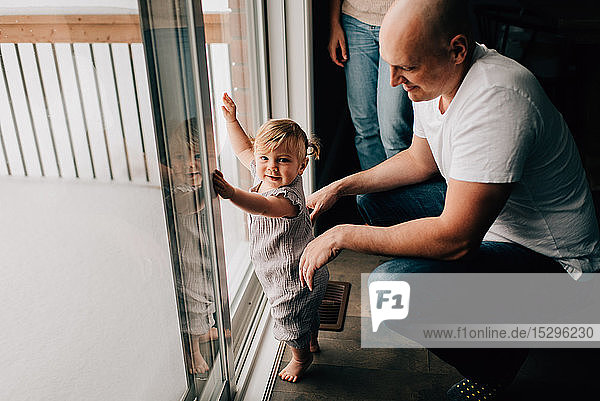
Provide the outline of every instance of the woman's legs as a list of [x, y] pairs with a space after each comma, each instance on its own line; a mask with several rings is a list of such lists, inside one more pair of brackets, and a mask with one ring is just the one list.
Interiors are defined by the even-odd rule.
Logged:
[[413, 112], [412, 103], [402, 86], [392, 87], [390, 83], [390, 69], [389, 64], [380, 57], [379, 63], [377, 99], [378, 119], [381, 141], [388, 158], [409, 147], [412, 141], [413, 125]]
[[356, 133], [355, 144], [362, 170], [373, 167], [387, 158], [381, 141], [377, 113], [377, 90], [379, 55], [378, 36], [379, 28], [365, 24], [352, 17], [342, 14], [342, 23], [346, 36], [348, 51], [348, 59], [344, 67], [346, 82], [347, 98], [351, 116]]
[[401, 86], [391, 87], [389, 66], [379, 55], [379, 27], [366, 24], [350, 16], [342, 14], [342, 25], [345, 31], [348, 50], [348, 59], [344, 68], [346, 79], [348, 105], [356, 132], [355, 143], [362, 169], [368, 169], [408, 147], [411, 143], [413, 116], [412, 104], [406, 92]]

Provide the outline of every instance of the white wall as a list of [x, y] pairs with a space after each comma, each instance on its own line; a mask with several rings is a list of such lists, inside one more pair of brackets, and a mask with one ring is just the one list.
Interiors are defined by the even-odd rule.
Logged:
[[[312, 33], [311, 20], [312, 10], [310, 1], [283, 0], [267, 3], [267, 13], [269, 61], [269, 71], [271, 103], [271, 118], [278, 118], [286, 117], [295, 120], [309, 135], [313, 133], [314, 127], [312, 104], [313, 88], [312, 65]], [[314, 163], [309, 163], [309, 173], [304, 175], [303, 186], [307, 195], [314, 191]]]
[[135, 400], [178, 401], [187, 387], [176, 308], [176, 304], [160, 188], [146, 185], [90, 182], [80, 180], [22, 177], [1, 177], [0, 182], [0, 306], [0, 399], [13, 401], [30, 400], [66, 401], [93, 400]]

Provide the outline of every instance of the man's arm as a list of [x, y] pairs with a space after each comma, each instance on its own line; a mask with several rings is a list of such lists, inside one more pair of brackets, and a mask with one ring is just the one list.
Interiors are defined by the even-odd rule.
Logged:
[[300, 269], [301, 280], [312, 286], [312, 279], [315, 270], [325, 264], [337, 255], [341, 249], [349, 249], [361, 252], [394, 256], [424, 257], [445, 260], [453, 260], [461, 258], [479, 246], [483, 237], [504, 206], [511, 192], [513, 184], [491, 184], [460, 181], [450, 179], [448, 186], [444, 210], [440, 216], [417, 219], [389, 227], [382, 227], [347, 225], [335, 226], [308, 244], [301, 258]]
[[439, 172], [428, 143], [426, 139], [414, 136], [410, 147], [368, 170], [354, 174], [334, 182], [307, 197], [307, 207], [313, 210], [310, 217], [313, 221], [318, 215], [332, 207], [339, 198], [343, 196], [385, 191], [402, 186], [409, 185], [425, 181]]

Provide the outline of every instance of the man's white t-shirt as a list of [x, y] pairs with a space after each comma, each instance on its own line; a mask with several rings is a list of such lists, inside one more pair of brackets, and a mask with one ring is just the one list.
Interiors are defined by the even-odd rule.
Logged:
[[576, 146], [568, 128], [561, 115], [551, 103], [533, 74], [515, 61], [478, 44], [474, 52], [473, 63], [455, 96], [444, 114], [438, 109], [440, 98], [414, 103], [414, 134], [427, 140], [439, 169], [445, 179], [485, 183], [515, 183], [507, 203], [483, 240], [517, 243], [541, 254], [554, 258], [576, 279], [584, 272], [600, 270], [600, 240], [592, 198]]

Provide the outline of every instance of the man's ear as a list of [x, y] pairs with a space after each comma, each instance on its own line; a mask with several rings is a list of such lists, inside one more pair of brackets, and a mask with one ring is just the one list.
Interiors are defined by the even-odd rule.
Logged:
[[308, 164], [309, 160], [309, 159], [307, 156], [301, 164], [300, 164], [299, 168], [298, 175], [302, 175]]
[[454, 36], [450, 42], [450, 52], [455, 64], [462, 64], [466, 60], [468, 49], [468, 40], [466, 36], [462, 34]]

